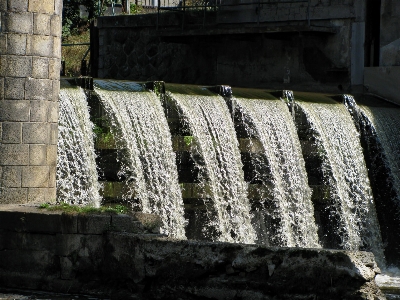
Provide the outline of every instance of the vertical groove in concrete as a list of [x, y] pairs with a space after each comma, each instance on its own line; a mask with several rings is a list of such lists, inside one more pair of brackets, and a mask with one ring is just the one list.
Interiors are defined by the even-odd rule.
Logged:
[[0, 0], [0, 203], [35, 203], [47, 201], [52, 202], [56, 201], [55, 178], [57, 154], [57, 141], [59, 74], [61, 51], [61, 26], [62, 0]]

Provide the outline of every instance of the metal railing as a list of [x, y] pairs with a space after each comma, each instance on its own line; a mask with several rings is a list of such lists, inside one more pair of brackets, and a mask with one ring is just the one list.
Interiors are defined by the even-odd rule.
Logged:
[[[88, 71], [90, 66], [88, 66], [86, 58], [90, 52], [90, 43], [65, 43], [60, 45], [63, 47], [83, 46], [88, 46], [88, 47], [81, 60], [81, 64], [80, 73], [82, 76], [86, 76], [88, 75]], [[60, 74], [61, 76], [65, 76], [65, 62], [63, 59], [61, 62], [61, 67]]]
[[[147, 8], [158, 8], [159, 4], [163, 7], [178, 7], [180, 1], [178, 0], [132, 0], [136, 5]], [[161, 4], [162, 2], [162, 6]]]

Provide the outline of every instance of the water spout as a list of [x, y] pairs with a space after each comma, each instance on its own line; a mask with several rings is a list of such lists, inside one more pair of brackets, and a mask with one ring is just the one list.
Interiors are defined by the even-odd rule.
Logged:
[[137, 205], [139, 210], [148, 213], [152, 213], [160, 215], [163, 223], [162, 232], [172, 237], [184, 239], [185, 235], [182, 197], [178, 182], [177, 168], [175, 162], [175, 156], [172, 150], [171, 136], [159, 97], [154, 93], [144, 90], [142, 86], [134, 83], [96, 80], [94, 84], [96, 92], [99, 96], [102, 104], [111, 123], [111, 130], [116, 140], [117, 146], [124, 152], [123, 166], [119, 173], [127, 178], [126, 183], [129, 187], [129, 191], [124, 198], [133, 205]]
[[241, 160], [233, 123], [227, 106], [223, 98], [218, 96], [188, 95], [177, 93], [167, 93], [168, 97], [181, 112], [183, 118], [191, 131], [193, 139], [192, 155], [196, 160], [196, 156], [201, 157], [203, 161], [198, 167], [202, 176], [200, 180], [203, 186], [205, 203], [207, 208], [208, 222], [205, 226], [204, 231], [205, 237], [212, 240], [232, 242], [254, 243], [256, 236], [251, 223], [249, 203], [247, 197], [247, 187], [244, 181]]
[[[307, 180], [307, 175], [299, 141], [292, 117], [285, 103], [280, 100], [264, 100], [236, 98], [236, 117], [242, 122], [246, 133], [261, 144], [260, 151], [253, 153], [251, 161], [254, 165], [256, 179], [261, 182], [264, 187], [259, 189], [264, 191], [256, 202], [253, 211], [254, 216], [253, 223], [257, 229], [259, 242], [276, 246], [297, 247], [320, 247], [318, 240], [317, 228], [315, 223], [313, 205], [311, 201], [311, 192]], [[253, 146], [250, 142], [249, 147]]]
[[[324, 212], [328, 214], [327, 218], [330, 228], [329, 232], [325, 231], [325, 235], [337, 236], [331, 240], [331, 246], [349, 250], [365, 250], [372, 251], [375, 255], [376, 259], [381, 266], [385, 265], [379, 225], [377, 219], [374, 201], [358, 133], [349, 113], [344, 105], [333, 102], [319, 103], [297, 100], [297, 107], [305, 116], [309, 125], [309, 131], [313, 132], [313, 136], [315, 147], [322, 162], [321, 168], [324, 184], [329, 187], [329, 192], [323, 200]], [[339, 239], [335, 243], [333, 239]]]
[[73, 204], [92, 205], [98, 207], [101, 201], [99, 193], [100, 186], [98, 182], [98, 176], [96, 168], [93, 138], [93, 124], [90, 120], [88, 105], [85, 94], [81, 88], [73, 87], [64, 82], [59, 97], [60, 104], [59, 123], [58, 154], [57, 173], [57, 193], [58, 201]]

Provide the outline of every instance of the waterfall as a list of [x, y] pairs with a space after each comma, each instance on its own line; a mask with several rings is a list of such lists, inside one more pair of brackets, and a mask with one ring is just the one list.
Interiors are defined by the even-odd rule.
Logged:
[[169, 129], [159, 97], [154, 93], [146, 91], [138, 84], [126, 82], [118, 82], [95, 80], [95, 90], [111, 122], [111, 130], [117, 142], [117, 146], [124, 151], [124, 168], [119, 172], [126, 177], [131, 192], [126, 197], [129, 202], [134, 198], [139, 200], [139, 209], [146, 213], [152, 213], [160, 215], [163, 223], [162, 232], [172, 237], [179, 238], [185, 238], [185, 221], [183, 215], [183, 203], [178, 181], [178, 177]]
[[322, 159], [322, 171], [324, 179], [324, 184], [329, 186], [330, 190], [326, 208], [330, 213], [329, 221], [335, 224], [335, 230], [340, 239], [339, 247], [348, 250], [365, 250], [372, 251], [380, 265], [385, 265], [379, 226], [377, 219], [372, 193], [358, 133], [349, 113], [344, 105], [335, 103], [321, 103], [298, 101], [297, 105], [305, 114], [314, 135], [316, 146]]
[[398, 159], [400, 155], [400, 143], [392, 137], [400, 137], [400, 109], [396, 107], [357, 105], [353, 97], [345, 94], [344, 101], [360, 129], [361, 134], [372, 187], [374, 195], [378, 217], [382, 231], [382, 238], [385, 245], [385, 254], [388, 265], [400, 265], [400, 242], [399, 238], [400, 224], [400, 163]]
[[[386, 165], [391, 171], [390, 175], [394, 190], [395, 190], [398, 197], [400, 196], [400, 163], [399, 159], [400, 155], [400, 144], [397, 140], [393, 140], [393, 137], [400, 137], [400, 110], [386, 107], [376, 107], [360, 106], [362, 111], [371, 123], [378, 138], [380, 143], [381, 143]], [[400, 206], [400, 199], [399, 201], [399, 208]]]
[[99, 207], [100, 203], [98, 176], [96, 168], [93, 138], [93, 125], [90, 120], [88, 106], [86, 96], [81, 88], [73, 87], [64, 82], [59, 95], [59, 127], [58, 146], [57, 181], [57, 193], [58, 201], [74, 204], [93, 205]]
[[[332, 99], [319, 101], [320, 95], [299, 96], [295, 106], [301, 145], [291, 115], [285, 103], [279, 100], [259, 100], [256, 92], [248, 99], [240, 95], [232, 99], [232, 112], [223, 98], [203, 89], [185, 87], [185, 94], [171, 84], [164, 98], [166, 107], [174, 108], [179, 115], [170, 115], [171, 130], [185, 132], [189, 129], [191, 135], [184, 138], [186, 155], [191, 157], [191, 167], [196, 164], [187, 186], [193, 189], [188, 199], [200, 204], [197, 212], [202, 216], [195, 221], [204, 222], [204, 211], [208, 219], [202, 229], [202, 236], [210, 240], [230, 242], [253, 243], [257, 242], [273, 246], [302, 247], [334, 247], [349, 250], [365, 250], [372, 251], [381, 267], [385, 266], [384, 252], [390, 264], [397, 265], [399, 245], [397, 234], [400, 227], [400, 164], [397, 158], [400, 154], [400, 145], [392, 138], [400, 135], [400, 120], [398, 109], [357, 105], [351, 97], [346, 97], [354, 105], [350, 109], [363, 136], [370, 131], [365, 151], [373, 155], [369, 174], [374, 190], [373, 196], [360, 142], [360, 136], [349, 112], [344, 105], [336, 103]], [[146, 91], [142, 85], [130, 82], [95, 80], [95, 91], [108, 118], [111, 131], [120, 154], [121, 166], [119, 174], [128, 188], [124, 199], [143, 212], [160, 215], [163, 223], [162, 232], [172, 237], [185, 239], [185, 221], [182, 194], [178, 180], [178, 170], [169, 127], [160, 98], [155, 93]], [[88, 204], [98, 206], [100, 202], [98, 176], [96, 169], [93, 138], [93, 125], [90, 121], [86, 96], [81, 88], [72, 87], [64, 82], [60, 94], [60, 107], [57, 180], [59, 200], [74, 204]], [[237, 126], [244, 128], [247, 141], [237, 139], [233, 118]], [[322, 184], [323, 194], [312, 193], [309, 184]], [[253, 181], [245, 182], [244, 168], [252, 168]], [[379, 160], [389, 172], [386, 178], [381, 176], [382, 167], [373, 165]], [[250, 166], [242, 163], [241, 150], [250, 157]], [[313, 155], [302, 159], [301, 146], [306, 153], [309, 146]], [[383, 184], [385, 191], [375, 193], [375, 187]], [[386, 184], [374, 183], [375, 178], [383, 177]], [[380, 226], [385, 227], [381, 238]], [[248, 152], [243, 151], [245, 145], [249, 146]]]
[[261, 158], [256, 157], [251, 161], [259, 165], [255, 167], [257, 171], [256, 177], [268, 188], [266, 194], [258, 201], [262, 202], [260, 211], [254, 213], [262, 219], [257, 222], [264, 222], [263, 215], [267, 215], [267, 219], [275, 220], [276, 225], [269, 224], [263, 234], [257, 239], [261, 242], [276, 246], [297, 247], [319, 247], [317, 229], [314, 218], [314, 211], [311, 199], [311, 190], [309, 186], [300, 144], [292, 117], [286, 104], [280, 100], [262, 100], [235, 98], [237, 114], [242, 115], [241, 120], [248, 120], [243, 124], [249, 136], [256, 138], [262, 147]]
[[206, 230], [209, 234], [208, 239], [230, 242], [255, 243], [256, 235], [251, 223], [250, 207], [247, 197], [247, 186], [244, 180], [238, 142], [236, 136], [232, 119], [227, 106], [223, 98], [218, 96], [191, 95], [168, 92], [167, 96], [182, 113], [182, 117], [191, 130], [193, 140], [191, 153], [195, 160], [198, 155], [202, 160], [198, 167], [203, 175], [200, 181], [204, 188], [204, 196], [209, 222], [206, 226]]

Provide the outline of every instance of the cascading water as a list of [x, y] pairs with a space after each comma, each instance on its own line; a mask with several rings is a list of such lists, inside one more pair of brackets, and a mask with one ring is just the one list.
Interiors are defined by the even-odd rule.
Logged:
[[172, 150], [171, 136], [159, 97], [155, 94], [144, 90], [139, 84], [124, 82], [115, 82], [96, 80], [95, 85], [95, 91], [99, 96], [102, 104], [111, 122], [111, 130], [117, 142], [117, 146], [124, 151], [124, 167], [120, 171], [126, 177], [131, 192], [126, 196], [128, 201], [134, 198], [139, 199], [140, 210], [146, 213], [152, 213], [160, 215], [163, 223], [162, 232], [176, 238], [185, 238], [183, 203], [179, 186], [174, 154]]
[[253, 159], [253, 163], [258, 163], [256, 176], [265, 186], [270, 187], [260, 201], [266, 202], [261, 210], [254, 215], [260, 215], [258, 222], [263, 222], [263, 215], [267, 215], [267, 219], [273, 219], [277, 220], [276, 228], [272, 229], [272, 224], [267, 225], [266, 231], [259, 235], [258, 241], [276, 246], [299, 247], [320, 247], [318, 240], [317, 227], [315, 223], [313, 205], [311, 201], [311, 190], [309, 186], [300, 144], [292, 117], [286, 104], [280, 100], [263, 100], [234, 98], [236, 113], [241, 115], [240, 120], [247, 120], [243, 124], [249, 136], [254, 136], [262, 146], [262, 155], [266, 159]]
[[[175, 92], [167, 92], [168, 99], [179, 109], [193, 136], [192, 153], [194, 159], [202, 157], [198, 165], [209, 222], [204, 229], [212, 240], [252, 243], [256, 241], [279, 246], [319, 247], [316, 228], [304, 164], [291, 116], [284, 102], [277, 100], [266, 100], [234, 98], [236, 114], [243, 115], [249, 134], [256, 138], [260, 144], [264, 158], [256, 162], [268, 164], [264, 167], [259, 166], [257, 170], [267, 170], [268, 174], [258, 173], [258, 178], [267, 189], [266, 198], [265, 220], [275, 219], [274, 228], [260, 235], [258, 229], [253, 229], [247, 192], [247, 185], [244, 180], [238, 143], [230, 113], [223, 97], [182, 94]], [[169, 129], [159, 97], [153, 93], [144, 91], [140, 84], [121, 82], [96, 81], [95, 89], [112, 123], [112, 131], [124, 156], [124, 165], [120, 171], [127, 179], [131, 193], [126, 195], [127, 200], [139, 199], [142, 212], [161, 214], [163, 222], [163, 232], [177, 238], [185, 238], [184, 228], [183, 205]], [[382, 245], [373, 199], [356, 129], [343, 105], [298, 101], [297, 108], [305, 114], [322, 159], [323, 184], [330, 185], [326, 210], [330, 215], [340, 240], [339, 248], [355, 250], [360, 249], [374, 252], [380, 265], [384, 265]], [[93, 126], [89, 119], [86, 97], [82, 90], [65, 84], [60, 94], [59, 158], [57, 174], [59, 200], [72, 203], [99, 205], [100, 200], [93, 143]], [[361, 106], [357, 112], [369, 121], [383, 149], [385, 161], [392, 171], [390, 180], [396, 193], [400, 194], [399, 164], [396, 159], [400, 152], [398, 145], [391, 138], [399, 134], [398, 111], [391, 108]]]
[[96, 168], [93, 138], [93, 125], [90, 119], [86, 96], [81, 88], [73, 87], [64, 82], [59, 95], [59, 125], [58, 148], [57, 179], [57, 196], [59, 201], [74, 204], [79, 204], [99, 206], [100, 202], [98, 176]]
[[[360, 130], [372, 187], [374, 195], [378, 217], [382, 231], [382, 236], [385, 247], [385, 254], [388, 265], [400, 265], [400, 241], [399, 237], [400, 225], [400, 164], [398, 160], [400, 153], [400, 143], [392, 138], [400, 136], [400, 109], [383, 103], [379, 106], [365, 105], [357, 105], [354, 99], [351, 95], [344, 95], [344, 101]], [[368, 99], [361, 99], [361, 103], [365, 102], [368, 103]]]
[[190, 95], [175, 93], [168, 93], [167, 96], [182, 113], [182, 117], [189, 127], [193, 136], [192, 151], [193, 158], [198, 155], [203, 159], [203, 164], [197, 165], [203, 178], [199, 178], [205, 191], [204, 200], [207, 207], [208, 223], [205, 228], [210, 239], [229, 242], [255, 243], [256, 235], [251, 223], [250, 206], [247, 197], [247, 187], [243, 175], [241, 159], [233, 123], [227, 106], [223, 98], [219, 96]]
[[318, 103], [302, 101], [297, 101], [297, 107], [304, 112], [314, 134], [316, 144], [322, 158], [322, 171], [324, 178], [324, 183], [330, 187], [330, 205], [326, 208], [331, 212], [330, 219], [335, 220], [337, 228], [335, 229], [341, 240], [339, 247], [348, 250], [367, 250], [374, 253], [377, 261], [381, 266], [385, 265], [379, 226], [376, 215], [375, 207], [358, 133], [350, 115], [344, 105], [331, 103]]
[[[384, 153], [386, 164], [391, 171], [390, 177], [397, 195], [400, 196], [400, 163], [399, 159], [400, 155], [400, 145], [397, 140], [393, 140], [393, 137], [400, 137], [400, 113], [399, 109], [380, 107], [376, 107], [360, 106], [362, 111], [371, 123], [384, 151]], [[400, 208], [400, 200], [398, 203]], [[400, 216], [400, 210], [399, 211], [399, 218]]]

